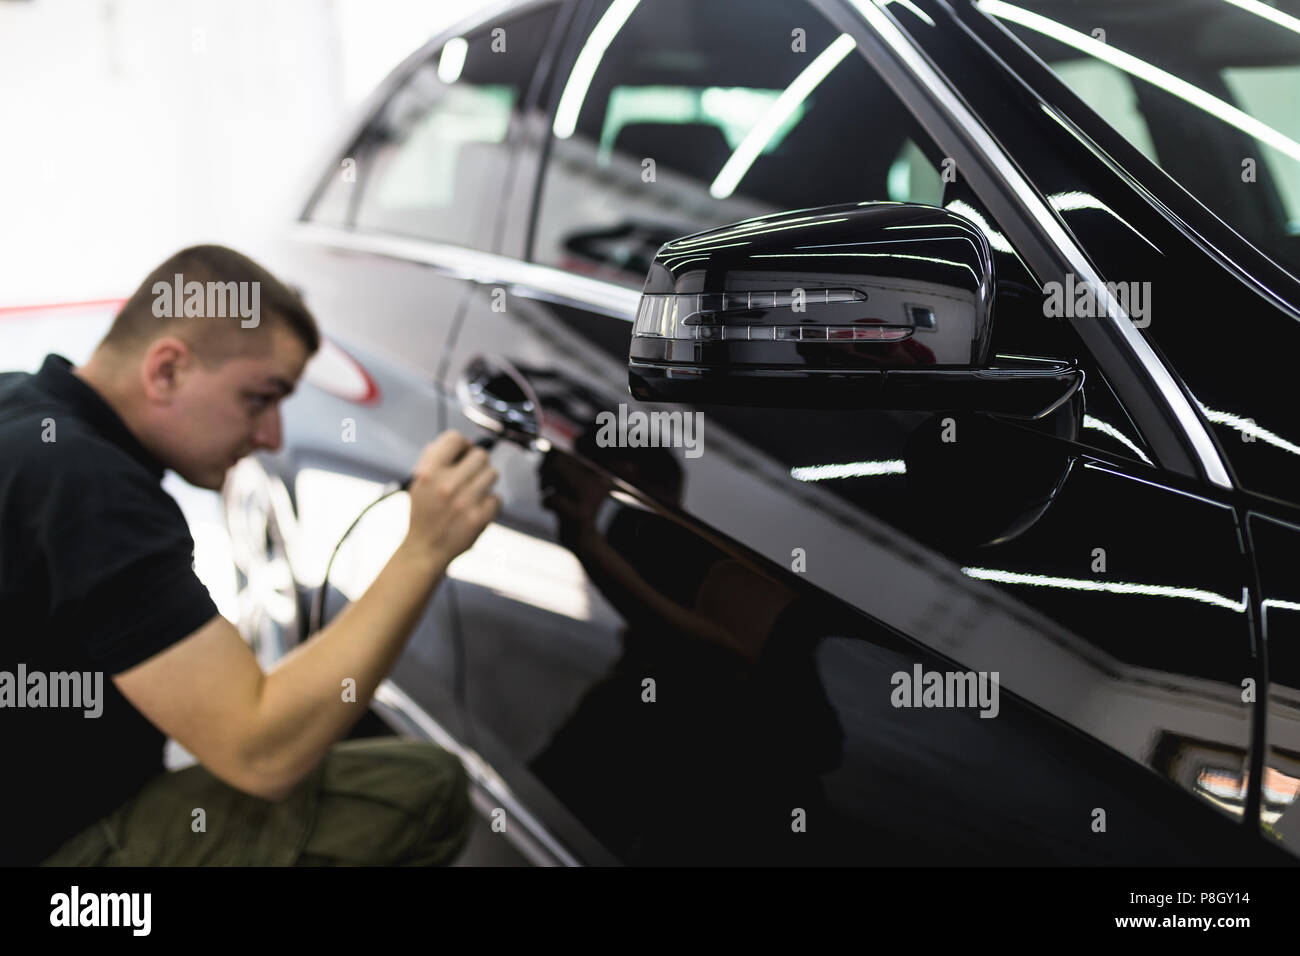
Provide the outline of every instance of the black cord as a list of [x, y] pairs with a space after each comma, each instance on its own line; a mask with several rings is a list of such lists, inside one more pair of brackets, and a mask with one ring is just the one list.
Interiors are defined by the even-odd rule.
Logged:
[[327, 563], [321, 585], [314, 599], [309, 622], [309, 637], [319, 631], [325, 619], [324, 614], [330, 572], [334, 561], [344, 542], [367, 513], [378, 504], [395, 494], [408, 488], [412, 478], [408, 477], [402, 484], [386, 491], [365, 507], [348, 527], [334, 548]]
[[[452, 634], [454, 662], [453, 675], [453, 692], [464, 732], [471, 750], [476, 747], [473, 721], [470, 720], [466, 703], [466, 659], [455, 588], [447, 581], [446, 593], [448, 599]], [[327, 562], [322, 581], [313, 601], [309, 621], [308, 637], [318, 633], [325, 621], [325, 611], [329, 585], [329, 577], [332, 566], [343, 544], [364, 517], [372, 508], [398, 492], [408, 491], [415, 475], [408, 475], [402, 482], [386, 491], [364, 508], [347, 528], [335, 546]], [[494, 434], [477, 440], [475, 445], [490, 451], [498, 439]]]

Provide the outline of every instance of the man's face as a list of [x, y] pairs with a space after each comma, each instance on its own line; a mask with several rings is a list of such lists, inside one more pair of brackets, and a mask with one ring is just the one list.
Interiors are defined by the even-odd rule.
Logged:
[[208, 369], [191, 356], [182, 366], [174, 388], [155, 421], [153, 432], [160, 460], [192, 485], [219, 491], [229, 469], [241, 458], [260, 449], [277, 450], [282, 442], [279, 401], [294, 389], [307, 361], [306, 347], [288, 330], [275, 324], [262, 332], [270, 342], [255, 354], [232, 357], [215, 369]]

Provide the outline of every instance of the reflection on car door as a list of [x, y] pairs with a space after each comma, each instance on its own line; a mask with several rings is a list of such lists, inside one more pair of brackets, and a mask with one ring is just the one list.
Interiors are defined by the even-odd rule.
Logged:
[[[599, 3], [585, 28], [608, 45], [580, 95], [557, 80], [553, 151], [542, 181], [534, 252], [544, 268], [491, 277], [475, 286], [451, 357], [454, 368], [481, 354], [509, 359], [538, 394], [548, 450], [498, 446], [505, 507], [500, 522], [465, 557], [456, 584], [469, 641], [472, 708], [508, 777], [552, 795], [618, 858], [631, 862], [1188, 862], [1237, 854], [1252, 736], [1241, 682], [1256, 672], [1244, 597], [1248, 576], [1232, 512], [1154, 469], [1099, 374], [1050, 420], [1028, 428], [957, 411], [947, 415], [710, 407], [661, 409], [703, 416], [701, 452], [606, 441], [608, 417], [656, 410], [627, 397], [625, 361], [639, 272], [665, 229], [693, 231], [753, 212], [880, 197], [949, 204], [935, 147], [867, 66], [810, 6], [712, 1], [645, 5], [616, 25]], [[931, 707], [897, 689], [932, 672], [973, 672], [1001, 688], [997, 706]], [[849, 163], [815, 147], [851, 125], [844, 108], [888, 118]], [[818, 81], [786, 118], [762, 119], [821, 54]], [[1078, 341], [1062, 326], [1031, 341], [1091, 366]], [[728, 127], [706, 101], [729, 90], [732, 122]], [[1017, 347], [1010, 304], [1002, 350]], [[790, 45], [795, 29], [807, 40], [803, 58]]]

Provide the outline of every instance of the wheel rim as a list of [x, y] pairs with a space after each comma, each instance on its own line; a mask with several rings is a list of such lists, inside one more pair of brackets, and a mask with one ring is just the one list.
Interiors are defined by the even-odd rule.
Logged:
[[283, 483], [271, 475], [254, 459], [248, 458], [236, 465], [227, 478], [222, 494], [237, 583], [238, 630], [253, 649], [264, 670], [282, 657], [298, 642], [300, 631], [300, 612], [294, 574], [289, 559], [289, 537], [293, 528], [292, 506]]

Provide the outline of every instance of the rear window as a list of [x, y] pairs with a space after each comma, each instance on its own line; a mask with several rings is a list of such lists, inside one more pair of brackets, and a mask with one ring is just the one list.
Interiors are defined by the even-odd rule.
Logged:
[[352, 151], [322, 186], [309, 216], [313, 222], [487, 249], [491, 246], [493, 220], [512, 161], [510, 137], [558, 14], [558, 4], [548, 4], [528, 13], [486, 23], [465, 35], [449, 39], [412, 72], [374, 116]]

